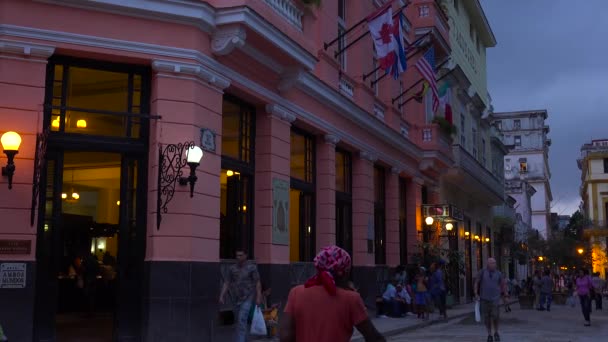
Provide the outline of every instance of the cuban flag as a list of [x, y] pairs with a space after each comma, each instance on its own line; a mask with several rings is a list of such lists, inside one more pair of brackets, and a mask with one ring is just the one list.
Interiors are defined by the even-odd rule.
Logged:
[[366, 18], [371, 36], [375, 47], [379, 66], [381, 69], [387, 72], [394, 65], [397, 58], [395, 52], [398, 47], [398, 43], [394, 33], [395, 32], [393, 19], [392, 6], [392, 1], [391, 1], [370, 16]]
[[406, 56], [404, 28], [404, 16], [401, 12], [395, 19], [393, 26], [394, 31], [393, 34], [396, 42], [394, 51], [395, 57], [394, 64], [386, 71], [391, 74], [396, 81], [400, 74], [404, 72], [407, 67]]

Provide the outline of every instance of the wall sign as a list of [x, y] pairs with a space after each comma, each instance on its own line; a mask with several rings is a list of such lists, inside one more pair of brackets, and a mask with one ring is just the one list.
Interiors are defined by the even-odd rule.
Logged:
[[205, 128], [201, 128], [201, 147], [202, 149], [207, 151], [214, 152], [216, 151], [216, 137], [214, 132], [209, 129]]
[[0, 266], [0, 288], [26, 288], [26, 263], [2, 263]]
[[273, 181], [273, 216], [272, 239], [272, 243], [279, 245], [289, 245], [289, 188], [290, 190], [289, 182], [282, 179], [274, 178]]
[[30, 254], [31, 250], [31, 240], [0, 240], [0, 255], [26, 255]]

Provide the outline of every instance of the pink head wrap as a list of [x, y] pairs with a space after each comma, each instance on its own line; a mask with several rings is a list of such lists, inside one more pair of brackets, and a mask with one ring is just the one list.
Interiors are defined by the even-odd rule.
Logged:
[[339, 247], [335, 246], [329, 246], [321, 249], [319, 253], [314, 259], [314, 264], [317, 270], [317, 274], [308, 280], [305, 284], [305, 288], [322, 285], [331, 295], [336, 295], [336, 285], [332, 273], [338, 276], [342, 276], [350, 270], [351, 266], [351, 257], [346, 251]]

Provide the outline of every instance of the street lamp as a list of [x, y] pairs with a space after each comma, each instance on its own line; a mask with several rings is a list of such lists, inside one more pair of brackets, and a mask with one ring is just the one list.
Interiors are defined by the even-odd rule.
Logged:
[[539, 256], [538, 259], [538, 260], [542, 262], [544, 260], [543, 256]]
[[203, 152], [201, 148], [194, 145], [189, 148], [186, 153], [187, 155], [187, 163], [190, 168], [190, 175], [187, 177], [180, 177], [180, 185], [185, 185], [190, 184], [190, 197], [193, 197], [194, 186], [197, 180], [196, 172], [196, 168], [198, 167], [203, 156]]
[[434, 221], [433, 217], [430, 216], [426, 217], [425, 222], [425, 223], [430, 226], [431, 225], [432, 225]]
[[2, 176], [8, 176], [8, 186], [9, 190], [12, 189], [12, 181], [15, 170], [14, 157], [18, 152], [22, 140], [19, 134], [10, 130], [9, 132], [4, 133], [0, 139], [1, 145], [2, 143], [3, 151], [6, 155], [8, 159], [7, 166], [2, 168]]
[[490, 238], [488, 237], [486, 237], [485, 240], [485, 242], [490, 242]]
[[577, 253], [578, 251], [579, 255], [582, 255], [584, 253], [584, 249], [582, 248], [578, 248]]
[[447, 231], [451, 231], [453, 228], [453, 224], [449, 222], [448, 222], [445, 227]]

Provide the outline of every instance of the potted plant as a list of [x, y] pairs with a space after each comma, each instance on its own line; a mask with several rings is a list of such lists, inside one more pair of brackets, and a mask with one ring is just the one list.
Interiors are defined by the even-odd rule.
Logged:
[[439, 125], [440, 128], [446, 135], [451, 136], [457, 133], [457, 127], [451, 123], [446, 119], [444, 117], [436, 116], [433, 120], [432, 122]]

